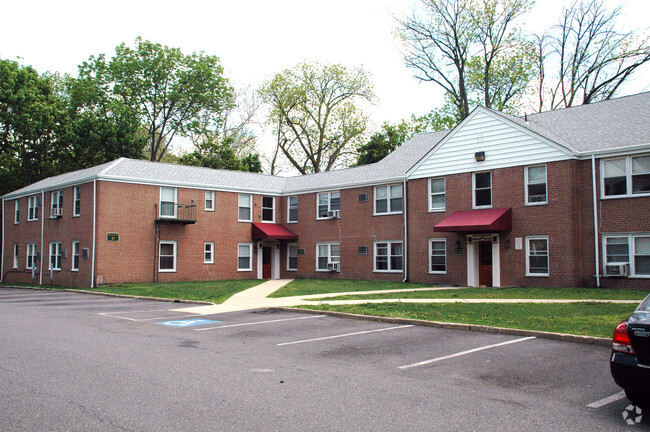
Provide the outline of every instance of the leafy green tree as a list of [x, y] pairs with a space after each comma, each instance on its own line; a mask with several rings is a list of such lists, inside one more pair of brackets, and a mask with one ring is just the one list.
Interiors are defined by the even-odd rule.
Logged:
[[65, 111], [63, 102], [56, 93], [56, 77], [52, 75], [39, 75], [37, 71], [28, 66], [22, 66], [14, 61], [0, 59], [0, 194], [6, 193], [60, 172], [61, 161], [69, 157], [66, 149], [59, 140], [65, 123]]
[[196, 149], [190, 153], [181, 156], [177, 163], [187, 165], [208, 167], [210, 168], [253, 172], [262, 173], [260, 157], [257, 153], [251, 153], [238, 157], [232, 146], [234, 138], [228, 138], [221, 142], [214, 140], [207, 140], [198, 145]]
[[407, 140], [413, 135], [413, 127], [405, 121], [403, 119], [398, 125], [392, 125], [386, 122], [381, 127], [381, 131], [371, 136], [368, 142], [358, 147], [358, 154], [356, 166], [374, 163], [379, 161], [392, 152]]
[[177, 48], [172, 48], [137, 37], [135, 49], [123, 43], [117, 47], [114, 57], [107, 62], [105, 55], [93, 56], [80, 67], [80, 78], [91, 78], [126, 107], [138, 113], [140, 121], [146, 127], [150, 159], [154, 161], [160, 160], [173, 142], [175, 135], [188, 136], [204, 127], [204, 120], [207, 119], [215, 125], [221, 124], [224, 113], [233, 106], [233, 89], [223, 75], [223, 69], [217, 57], [200, 53], [185, 55]]
[[281, 153], [301, 174], [328, 171], [348, 164], [354, 155], [354, 151], [363, 138], [367, 125], [367, 117], [360, 108], [360, 103], [372, 101], [374, 97], [373, 88], [369, 75], [361, 68], [349, 69], [341, 65], [325, 65], [317, 63], [302, 63], [277, 75], [262, 85], [260, 93], [263, 99], [270, 107], [268, 123], [276, 129], [277, 143]]

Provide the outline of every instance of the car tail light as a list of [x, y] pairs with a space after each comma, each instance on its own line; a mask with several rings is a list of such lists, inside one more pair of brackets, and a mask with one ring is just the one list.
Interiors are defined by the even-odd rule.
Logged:
[[633, 354], [635, 353], [628, 335], [625, 320], [616, 327], [613, 337], [613, 343], [612, 347], [614, 351], [617, 351], [625, 353], [629, 353]]

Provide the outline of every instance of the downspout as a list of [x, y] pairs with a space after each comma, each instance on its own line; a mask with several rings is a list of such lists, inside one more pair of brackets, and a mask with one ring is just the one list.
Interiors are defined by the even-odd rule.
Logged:
[[0, 252], [0, 284], [3, 280], [4, 270], [4, 260], [5, 256], [4, 252], [5, 248], [5, 219], [6, 215], [5, 210], [5, 200], [3, 197], [2, 202], [2, 213], [1, 211], [2, 217], [2, 249]]
[[95, 264], [96, 242], [96, 217], [97, 213], [96, 209], [97, 201], [96, 197], [97, 193], [97, 179], [96, 176], [93, 180], [93, 235], [92, 248], [91, 271], [91, 288], [94, 288], [95, 276]]
[[404, 198], [403, 203], [404, 232], [404, 278], [402, 284], [406, 282], [408, 278], [408, 222], [407, 211], [408, 207], [407, 202], [407, 180], [408, 179], [404, 178], [403, 185], [403, 194]]
[[598, 226], [597, 203], [598, 205], [597, 196], [597, 187], [595, 163], [595, 154], [592, 154], [592, 172], [593, 194], [594, 228], [595, 261], [596, 277], [596, 283], [598, 288], [600, 288], [600, 280], [599, 253], [599, 237]]
[[45, 209], [44, 204], [45, 203], [44, 198], [44, 190], [42, 190], [41, 197], [41, 209], [42, 207], [41, 216], [42, 225], [41, 228], [41, 238], [40, 257], [39, 280], [39, 285], [42, 285], [43, 269], [44, 256], [43, 252], [44, 232]]

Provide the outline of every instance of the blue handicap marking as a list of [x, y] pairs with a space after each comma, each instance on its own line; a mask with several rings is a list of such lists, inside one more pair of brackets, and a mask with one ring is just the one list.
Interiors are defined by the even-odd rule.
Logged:
[[221, 323], [223, 321], [218, 321], [202, 319], [190, 319], [186, 320], [180, 320], [160, 322], [156, 324], [174, 327], [185, 327], [201, 325], [217, 323]]

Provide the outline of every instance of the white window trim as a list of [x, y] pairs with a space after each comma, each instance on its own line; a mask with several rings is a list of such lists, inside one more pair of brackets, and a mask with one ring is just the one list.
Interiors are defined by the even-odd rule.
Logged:
[[[55, 271], [60, 271], [61, 269], [62, 252], [61, 251], [62, 247], [61, 242], [49, 242], [49, 251], [48, 270]], [[52, 267], [52, 256], [58, 256], [58, 267]], [[53, 246], [54, 250], [55, 254], [53, 254]]]
[[[294, 220], [295, 221], [290, 220], [290, 206], [291, 198], [296, 198], [297, 202], [299, 201], [298, 196], [294, 195], [295, 196], [289, 196], [287, 199], [287, 223], [298, 223], [298, 219]], [[296, 211], [298, 208], [298, 206], [296, 206]], [[297, 214], [296, 217], [298, 216]]]
[[[177, 210], [178, 202], [177, 195], [178, 197], [178, 192], [177, 188], [173, 187], [168, 187], [162, 186], [160, 187], [159, 208], [159, 215], [161, 219], [165, 218], [170, 219], [177, 219]], [[162, 215], [162, 193], [163, 189], [169, 189], [173, 190], [174, 194], [173, 201], [173, 215]]]
[[[484, 209], [493, 207], [493, 180], [492, 171], [479, 171], [472, 173], [472, 203], [473, 209]], [[490, 205], [480, 206], [476, 205], [476, 174], [482, 174], [485, 173], [490, 173]]]
[[319, 195], [326, 194], [327, 194], [328, 200], [327, 202], [328, 206], [328, 212], [332, 210], [331, 205], [332, 197], [332, 193], [339, 193], [339, 203], [341, 199], [340, 192], [341, 191], [330, 191], [326, 192], [320, 192], [316, 194], [316, 219], [319, 220], [328, 220], [331, 218], [325, 217], [319, 217]]
[[[238, 222], [252, 222], [253, 218], [253, 212], [252, 199], [253, 195], [252, 194], [245, 194], [242, 193], [238, 194], [238, 202], [237, 200], [238, 205], [237, 208]], [[250, 218], [248, 219], [240, 219], [239, 214], [239, 209], [243, 207], [244, 208], [249, 208], [249, 212]], [[249, 203], [247, 207], [245, 206], [240, 206], [239, 204], [240, 200], [239, 202], [241, 196], [245, 196], [247, 195], [249, 198]]]
[[[525, 236], [525, 249], [526, 253], [525, 257], [526, 263], [526, 277], [550, 277], [550, 245], [549, 236], [545, 235], [538, 235], [536, 236]], [[546, 240], [547, 248], [547, 273], [530, 273], [530, 240]]]
[[59, 191], [55, 191], [51, 192], [51, 205], [50, 209], [51, 209], [50, 216], [51, 220], [58, 217], [54, 214], [54, 209], [61, 210], [62, 212], [62, 207], [60, 203], [63, 199], [63, 191], [61, 190], [57, 190]]
[[[205, 190], [204, 193], [205, 211], [214, 211], [215, 207], [215, 192], [210, 190], [211, 191]], [[210, 201], [212, 206], [208, 206], [208, 201]], [[208, 200], [208, 196], [210, 197]]]
[[[158, 259], [158, 271], [162, 273], [172, 273], [177, 271], [177, 241], [169, 240], [162, 240], [159, 242]], [[160, 263], [162, 256], [160, 252], [161, 246], [164, 244], [173, 244], [173, 269], [161, 269]]]
[[[215, 260], [214, 259], [214, 242], [205, 242], [204, 245], [203, 258], [204, 256], [204, 264], [214, 264]], [[210, 259], [206, 261], [206, 255], [208, 245], [210, 248]]]
[[[632, 193], [632, 158], [650, 156], [647, 154], [640, 154], [638, 155], [622, 156], [600, 159], [600, 198], [605, 200], [625, 198], [646, 197], [650, 196], [650, 193]], [[616, 160], [618, 159], [625, 159], [626, 169], [626, 193], [624, 194], [607, 196], [605, 193], [605, 186], [604, 165], [606, 161], [612, 160]]]
[[628, 264], [630, 268], [629, 278], [650, 279], [650, 275], [637, 275], [636, 270], [634, 256], [635, 258], [635, 237], [650, 237], [650, 232], [640, 232], [638, 233], [608, 233], [602, 235], [602, 254], [603, 276], [605, 273], [604, 269], [607, 264], [607, 250], [606, 238], [620, 238], [624, 237], [628, 239]]
[[[37, 247], [37, 243], [27, 243], [26, 246], [26, 268], [27, 270], [31, 270], [32, 268], [36, 268]], [[29, 266], [29, 257], [32, 256], [32, 267]], [[33, 254], [30, 255], [30, 249], [33, 249]]]
[[[390, 184], [386, 185], [374, 186], [373, 191], [373, 216], [379, 216], [399, 214], [403, 214], [404, 200], [404, 192], [401, 184]], [[402, 193], [401, 200], [402, 198], [402, 205], [400, 211], [393, 211], [391, 208], [391, 194], [390, 192], [393, 186], [399, 186]], [[386, 188], [387, 212], [377, 212], [377, 202], [378, 201], [377, 194], [377, 188]]]
[[[27, 221], [37, 221], [38, 219], [38, 210], [39, 206], [38, 205], [38, 195], [33, 195], [28, 197], [28, 206]], [[33, 215], [34, 217], [31, 216]]]
[[[80, 215], [81, 202], [80, 191], [80, 186], [74, 186], [73, 189], [73, 196], [72, 209], [73, 217], [79, 217]], [[76, 212], [76, 203], [79, 202], [79, 213]]]
[[[524, 172], [525, 195], [525, 199], [524, 206], [531, 206], [548, 205], [549, 192], [548, 183], [548, 169], [546, 164], [539, 164], [537, 165], [526, 166]], [[545, 169], [545, 178], [546, 200], [537, 202], [529, 202], [529, 177], [528, 173], [530, 168], [542, 167], [542, 165]]]
[[[80, 250], [79, 246], [80, 242], [78, 241], [73, 240], [72, 242], [71, 253], [71, 271], [74, 272], [78, 272], [79, 270], [79, 266], [78, 266], [80, 262], [79, 260], [80, 256]], [[75, 256], [77, 256], [78, 257], [77, 262], [77, 267], [75, 267]], [[76, 255], [75, 252], [75, 244], [76, 246]]]
[[[275, 218], [276, 198], [275, 196], [263, 195], [262, 197], [261, 218], [262, 222], [267, 223], [275, 223]], [[272, 214], [272, 219], [270, 220], [265, 220], [264, 217], [264, 209], [269, 207], [263, 207], [264, 202], [264, 198], [271, 198], [272, 200], [272, 208], [271, 206]]]
[[[446, 177], [435, 177], [428, 179], [428, 191], [427, 189], [428, 196], [429, 208], [429, 212], [446, 212]], [[433, 180], [440, 180], [441, 178], [443, 182], [444, 188], [443, 193], [436, 193], [435, 195], [443, 195], [445, 198], [445, 206], [440, 208], [433, 208], [433, 198], [432, 200], [434, 194], [431, 191], [431, 184]]]
[[[430, 238], [428, 242], [428, 266], [429, 264], [428, 271], [429, 274], [446, 274], [447, 264], [447, 253], [446, 238]], [[433, 242], [440, 242], [444, 243], [445, 256], [445, 271], [432, 271], [432, 246]]]
[[[380, 273], [404, 273], [404, 249], [402, 240], [393, 240], [387, 241], [379, 240], [374, 242], [373, 251], [373, 272]], [[386, 270], [377, 270], [377, 244], [384, 243], [388, 244], [388, 259], [387, 263], [389, 268]], [[397, 270], [391, 269], [391, 256], [392, 244], [402, 244], [402, 269]]]
[[12, 268], [14, 269], [18, 269], [19, 263], [19, 245], [18, 243], [14, 243], [13, 246], [13, 263]]
[[341, 256], [339, 255], [339, 261], [331, 261], [332, 255], [331, 249], [333, 245], [339, 245], [339, 253], [340, 255], [340, 242], [320, 242], [316, 244], [316, 254], [315, 252], [316, 260], [316, 264], [315, 268], [316, 268], [315, 272], [333, 272], [328, 269], [318, 269], [319, 250], [319, 246], [328, 245], [328, 250], [327, 255], [328, 263], [339, 262], [339, 271], [340, 273], [341, 260]]
[[14, 202], [14, 224], [19, 224], [19, 211], [20, 213], [19, 204], [19, 199], [15, 199]]
[[[253, 269], [253, 243], [238, 243], [237, 248], [237, 271], [241, 272], [246, 271], [252, 271]], [[241, 257], [239, 254], [239, 250], [240, 246], [247, 246], [249, 250], [249, 267], [247, 268], [240, 268], [239, 265], [239, 258]]]
[[287, 264], [286, 271], [294, 271], [294, 272], [298, 270], [296, 266], [296, 268], [291, 268], [290, 265], [290, 248], [292, 247], [296, 247], [296, 258], [298, 257], [297, 250], [297, 243], [288, 243], [287, 246]]

